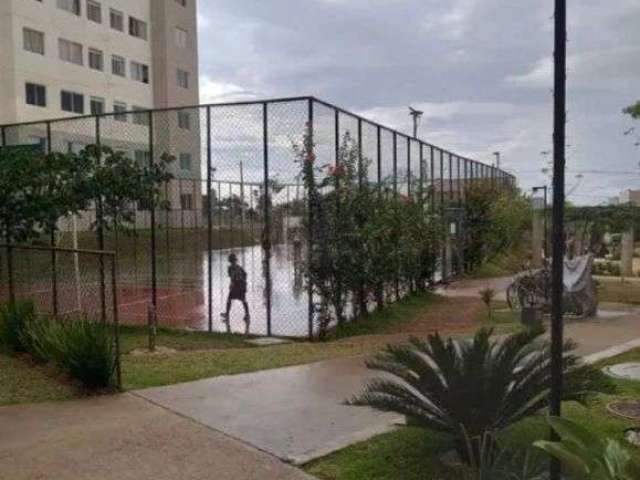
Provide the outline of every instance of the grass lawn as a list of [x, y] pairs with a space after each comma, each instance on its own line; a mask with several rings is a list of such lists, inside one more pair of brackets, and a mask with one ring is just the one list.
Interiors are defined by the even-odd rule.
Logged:
[[0, 406], [21, 403], [27, 403], [64, 400], [74, 398], [80, 395], [79, 391], [70, 383], [66, 383], [45, 368], [37, 365], [33, 365], [23, 359], [0, 352]]
[[[468, 333], [487, 322], [486, 311], [478, 299], [452, 299], [430, 294], [419, 294], [399, 302], [371, 315], [369, 319], [347, 325], [339, 331], [331, 332], [329, 340], [321, 343], [317, 342], [297, 341], [283, 345], [259, 347], [248, 344], [242, 336], [216, 333], [196, 332], [159, 328], [156, 340], [157, 347], [165, 347], [155, 354], [132, 352], [145, 350], [148, 344], [147, 328], [126, 326], [121, 327], [121, 338], [123, 385], [126, 390], [172, 384], [222, 375], [236, 374], [313, 362], [328, 359], [374, 353], [388, 343], [404, 341], [410, 335], [425, 335], [436, 330], [449, 333]], [[29, 390], [30, 377], [41, 379], [41, 389], [53, 392], [49, 394], [21, 397], [11, 393], [12, 403], [74, 397], [80, 394], [59, 381], [51, 370], [35, 367], [27, 367], [23, 359], [3, 356], [0, 371], [2, 378], [11, 375], [15, 384], [24, 383], [23, 391]], [[496, 313], [492, 323], [500, 329], [510, 324]], [[17, 365], [25, 368], [13, 368], [8, 364]]]
[[[440, 456], [452, 448], [450, 440], [446, 436], [412, 427], [404, 427], [395, 431], [377, 436], [367, 441], [356, 444], [330, 455], [307, 464], [304, 470], [322, 480], [432, 480], [459, 478], [459, 473], [441, 463]], [[622, 432], [626, 427], [638, 426], [636, 422], [612, 415], [606, 408], [607, 404], [616, 399], [623, 398], [638, 398], [640, 394], [640, 382], [616, 381], [618, 391], [613, 395], [599, 395], [585, 406], [573, 402], [564, 404], [564, 415], [602, 434], [623, 440]], [[525, 449], [529, 447], [533, 441], [548, 436], [548, 428], [542, 416], [537, 416], [526, 420], [512, 427], [503, 434], [504, 443]], [[610, 364], [629, 361], [640, 361], [640, 348], [625, 354], [601, 362], [598, 366], [603, 367]], [[636, 448], [631, 450], [640, 462], [640, 449]]]
[[[438, 330], [451, 333], [472, 331], [486, 321], [486, 316], [481, 315], [482, 308], [478, 300], [452, 299], [426, 293], [407, 298], [379, 312], [371, 314], [367, 320], [349, 324], [329, 333], [329, 340], [325, 342], [298, 341], [282, 345], [263, 347], [248, 346], [241, 337], [233, 335], [177, 332], [169, 330], [160, 330], [157, 344], [179, 350], [173, 353], [150, 355], [123, 355], [123, 383], [125, 388], [134, 389], [178, 383], [216, 376], [242, 373], [314, 362], [329, 359], [373, 353], [391, 342], [401, 342], [411, 335], [423, 335]], [[123, 334], [123, 351], [146, 346], [147, 341], [143, 329], [125, 328]]]
[[640, 281], [635, 279], [627, 279], [623, 280], [618, 277], [612, 277], [610, 278], [598, 277], [598, 297], [601, 302], [607, 302], [633, 304], [640, 304]]

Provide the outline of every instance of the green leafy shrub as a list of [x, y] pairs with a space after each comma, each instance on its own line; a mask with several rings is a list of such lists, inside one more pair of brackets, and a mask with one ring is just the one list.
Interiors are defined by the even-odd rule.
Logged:
[[40, 363], [54, 362], [59, 363], [62, 355], [61, 347], [64, 341], [65, 327], [61, 322], [45, 316], [35, 316], [32, 320], [27, 323], [23, 335], [23, 343], [27, 352], [31, 355], [34, 360]]
[[640, 470], [638, 464], [634, 462], [630, 452], [617, 441], [610, 438], [604, 438], [567, 419], [550, 417], [548, 421], [561, 438], [558, 442], [539, 440], [533, 445], [543, 450], [560, 461], [565, 471], [572, 479], [589, 480], [630, 480], [639, 478]]
[[[499, 432], [506, 427], [538, 412], [547, 406], [551, 383], [551, 356], [549, 342], [540, 339], [544, 331], [523, 331], [498, 340], [492, 340], [493, 329], [480, 329], [472, 340], [443, 339], [438, 333], [429, 336], [426, 341], [413, 338], [408, 345], [388, 346], [386, 350], [367, 364], [369, 368], [384, 372], [387, 376], [369, 383], [362, 394], [350, 402], [355, 405], [365, 405], [384, 411], [403, 413], [411, 424], [451, 434], [460, 457], [470, 462], [467, 438], [474, 442], [473, 457], [479, 458], [481, 443], [487, 432]], [[580, 364], [578, 357], [570, 353], [576, 346], [569, 342], [564, 345], [563, 366], [566, 382], [562, 400], [584, 401], [590, 394], [603, 388], [603, 380], [600, 376], [594, 382], [594, 367]]]
[[366, 316], [373, 300], [379, 308], [384, 306], [389, 291], [393, 289], [397, 298], [403, 293], [425, 289], [432, 278], [443, 240], [442, 223], [432, 212], [422, 187], [415, 185], [410, 195], [400, 194], [392, 180], [382, 180], [378, 186], [367, 181], [370, 160], [361, 157], [357, 143], [347, 132], [343, 137], [336, 159], [329, 165], [319, 165], [314, 150], [313, 136], [307, 133], [302, 144], [293, 146], [308, 199], [309, 222], [304, 230], [310, 251], [305, 263], [305, 275], [318, 299], [317, 313], [319, 335], [322, 339], [333, 317], [339, 329], [349, 320], [349, 313], [353, 312], [353, 318]]
[[85, 388], [92, 389], [111, 388], [114, 383], [114, 374], [116, 366], [113, 337], [107, 325], [90, 321], [85, 319], [81, 319], [63, 323], [53, 322], [48, 330], [50, 347], [57, 355], [56, 361], [70, 376], [78, 380]]
[[31, 323], [36, 316], [35, 306], [31, 301], [17, 301], [0, 306], [0, 342], [11, 350], [17, 352], [24, 352], [28, 350], [25, 344], [25, 332], [27, 325]]

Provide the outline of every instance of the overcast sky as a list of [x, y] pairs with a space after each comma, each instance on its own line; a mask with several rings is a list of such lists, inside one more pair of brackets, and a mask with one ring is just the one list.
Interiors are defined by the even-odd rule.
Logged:
[[[546, 162], [540, 152], [551, 150], [552, 102], [553, 0], [199, 0], [199, 10], [202, 101], [211, 102], [286, 96], [314, 95], [403, 131], [411, 132], [408, 104], [426, 111], [420, 130], [422, 139], [475, 159], [492, 162], [494, 150], [502, 151], [503, 166], [517, 175], [524, 189], [549, 180], [540, 172]], [[640, 147], [634, 146], [640, 135], [623, 135], [633, 124], [620, 110], [640, 98], [640, 0], [582, 0], [569, 2], [568, 151], [567, 188], [573, 192], [570, 199], [577, 203], [599, 203], [627, 188], [640, 188]]]

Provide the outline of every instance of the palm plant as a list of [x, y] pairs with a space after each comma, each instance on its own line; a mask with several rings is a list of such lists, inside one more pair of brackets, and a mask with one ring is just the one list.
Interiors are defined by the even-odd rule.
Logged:
[[[412, 337], [409, 344], [391, 346], [367, 363], [368, 368], [383, 372], [386, 376], [370, 382], [362, 393], [348, 403], [404, 414], [411, 424], [451, 434], [454, 438], [456, 451], [467, 464], [472, 462], [471, 456], [479, 457], [482, 438], [489, 432], [498, 432], [510, 425], [538, 412], [547, 405], [551, 381], [551, 359], [549, 342], [539, 339], [544, 331], [523, 331], [501, 339], [492, 339], [493, 329], [480, 329], [472, 340], [443, 339], [438, 333], [429, 335], [425, 342]], [[575, 347], [568, 341], [564, 346], [563, 365], [565, 380], [564, 400], [582, 401], [589, 393], [609, 386], [603, 375], [591, 366], [581, 365], [578, 358], [570, 353]], [[470, 456], [466, 439], [470, 439], [475, 443]]]
[[536, 441], [534, 445], [556, 458], [562, 463], [564, 469], [572, 478], [594, 480], [628, 480], [637, 479], [640, 472], [631, 455], [618, 441], [610, 438], [602, 438], [570, 420], [554, 417], [550, 417], [548, 421], [552, 427], [561, 438], [560, 442], [544, 441]]

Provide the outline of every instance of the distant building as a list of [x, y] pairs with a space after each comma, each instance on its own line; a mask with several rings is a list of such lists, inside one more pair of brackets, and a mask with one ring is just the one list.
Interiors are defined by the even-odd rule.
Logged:
[[[197, 12], [195, 0], [0, 0], [0, 125], [117, 112], [100, 119], [100, 140], [102, 144], [124, 151], [139, 162], [149, 162], [149, 116], [143, 110], [199, 104]], [[177, 158], [172, 170], [176, 178], [200, 179], [201, 173], [200, 111], [187, 109], [159, 114], [154, 119], [155, 155], [169, 154]], [[78, 151], [97, 140], [95, 118], [83, 118], [76, 121], [53, 122], [48, 130], [43, 123], [3, 129], [2, 134], [7, 144], [38, 144], [59, 151]], [[175, 181], [166, 192], [172, 208], [196, 211], [201, 207], [201, 190], [195, 183]], [[195, 212], [189, 223], [197, 222]]]
[[640, 190], [627, 189], [621, 192], [619, 199], [619, 204], [625, 204], [630, 203], [637, 206], [640, 206]]

